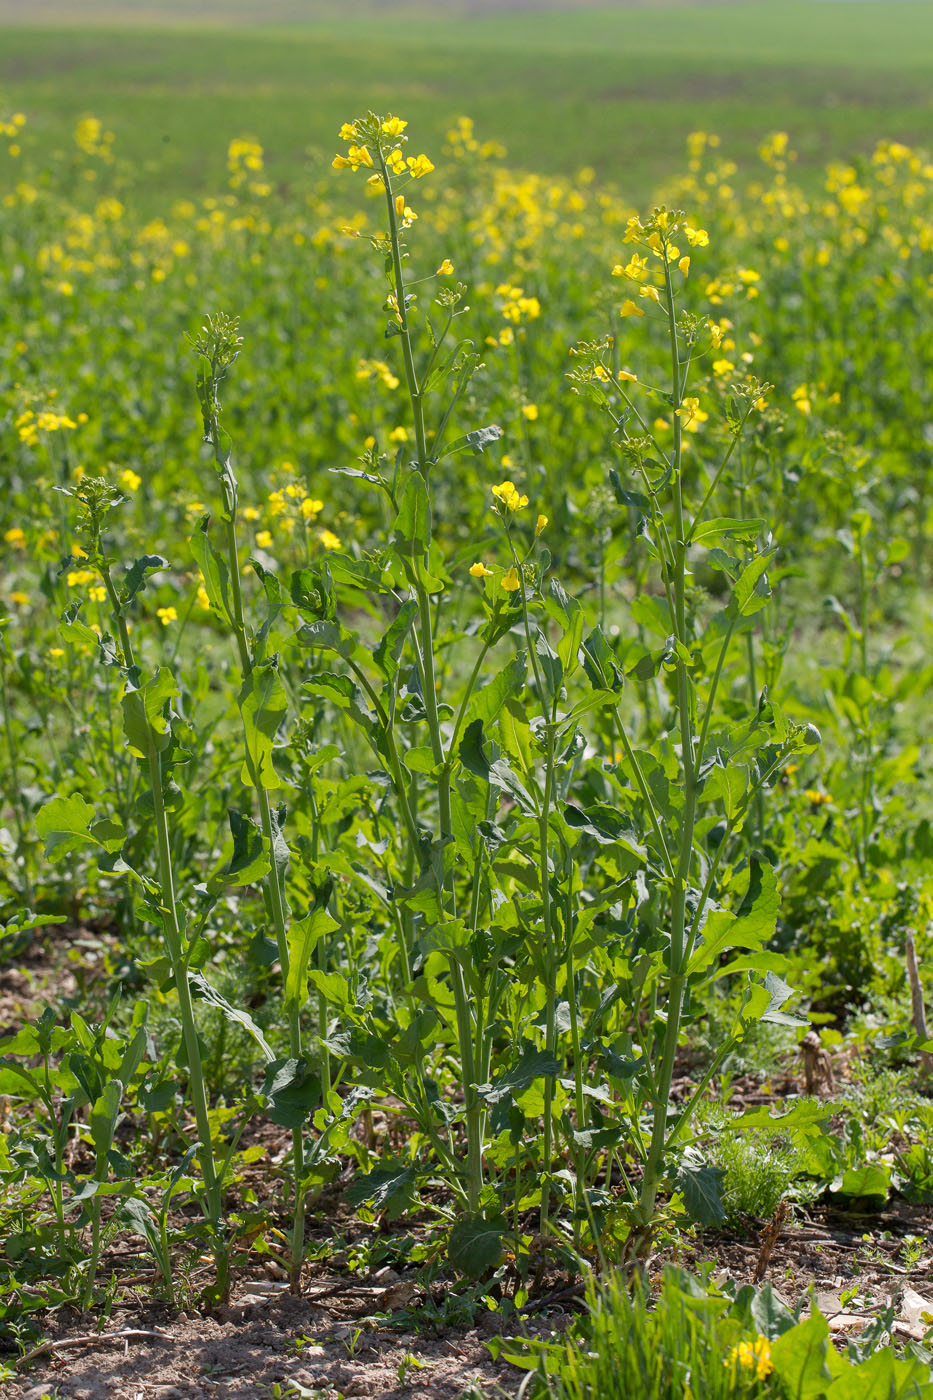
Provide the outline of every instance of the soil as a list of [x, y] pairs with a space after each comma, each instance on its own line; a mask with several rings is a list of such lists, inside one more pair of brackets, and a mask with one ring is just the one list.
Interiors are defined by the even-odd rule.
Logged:
[[[202, 1315], [193, 1304], [178, 1312], [151, 1301], [152, 1260], [131, 1237], [112, 1239], [101, 1260], [100, 1279], [117, 1278], [116, 1301], [106, 1316], [59, 1309], [37, 1318], [43, 1341], [16, 1363], [18, 1377], [2, 1387], [11, 1400], [183, 1400], [247, 1400], [360, 1397], [400, 1400], [405, 1397], [515, 1396], [524, 1373], [490, 1352], [489, 1341], [501, 1329], [495, 1312], [479, 1313], [470, 1326], [444, 1323], [444, 1289], [438, 1284], [429, 1298], [411, 1276], [377, 1264], [365, 1275], [339, 1272], [341, 1254], [313, 1267], [300, 1297], [291, 1296], [274, 1260], [253, 1257], [235, 1281], [228, 1307]], [[933, 1209], [894, 1198], [884, 1210], [861, 1214], [824, 1204], [772, 1223], [768, 1260], [762, 1259], [763, 1223], [750, 1221], [747, 1234], [704, 1231], [661, 1252], [650, 1264], [655, 1276], [668, 1261], [693, 1270], [709, 1266], [716, 1281], [746, 1284], [765, 1277], [790, 1306], [811, 1291], [839, 1341], [863, 1328], [893, 1301], [896, 1309], [895, 1339], [923, 1339], [923, 1312], [933, 1312]], [[108, 935], [54, 928], [11, 966], [0, 970], [0, 1034], [13, 1032], [53, 994], [57, 1002], [93, 987]], [[362, 1224], [341, 1199], [347, 1175], [327, 1185], [308, 1226], [313, 1245], [340, 1236], [343, 1256], [378, 1227]], [[550, 1272], [524, 1318], [524, 1331], [533, 1336], [565, 1331], [579, 1302], [580, 1284]], [[766, 1086], [751, 1076], [732, 1082], [732, 1107], [771, 1103], [803, 1090], [803, 1066], [795, 1064]], [[274, 1185], [258, 1166], [243, 1180], [269, 1206]], [[184, 1296], [194, 1298], [212, 1269], [192, 1258]], [[283, 1134], [266, 1122], [257, 1133], [276, 1156], [287, 1148]], [[383, 1230], [385, 1236], [425, 1233], [411, 1218]], [[693, 1076], [686, 1058], [674, 1096]], [[521, 1331], [513, 1318], [508, 1333]]]

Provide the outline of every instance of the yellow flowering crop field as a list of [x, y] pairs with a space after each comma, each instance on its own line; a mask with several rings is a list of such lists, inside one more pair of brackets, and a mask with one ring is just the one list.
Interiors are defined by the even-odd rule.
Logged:
[[927, 1023], [933, 956], [933, 836], [929, 748], [933, 155], [892, 130], [816, 164], [786, 122], [742, 137], [691, 124], [655, 192], [638, 199], [591, 161], [546, 174], [509, 156], [509, 132], [463, 112], [436, 128], [413, 108], [346, 106], [319, 157], [286, 178], [247, 117], [196, 134], [215, 181], [156, 196], [125, 152], [141, 135], [84, 108], [63, 122], [39, 101], [0, 107], [0, 853], [0, 1374], [14, 1396], [378, 1396], [669, 1397], [786, 1397], [932, 1396], [929, 1227], [933, 1200], [932, 1042]]

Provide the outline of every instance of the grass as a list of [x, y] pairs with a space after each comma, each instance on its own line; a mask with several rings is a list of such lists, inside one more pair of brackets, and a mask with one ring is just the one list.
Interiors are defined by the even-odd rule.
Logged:
[[226, 140], [233, 131], [257, 137], [268, 150], [270, 174], [284, 184], [307, 178], [308, 152], [316, 165], [331, 158], [335, 126], [365, 105], [403, 111], [435, 154], [448, 121], [463, 111], [476, 119], [479, 134], [506, 140], [512, 165], [547, 173], [568, 173], [588, 164], [639, 200], [680, 164], [686, 133], [698, 127], [716, 132], [739, 165], [751, 162], [762, 133], [787, 128], [798, 151], [804, 180], [830, 158], [855, 156], [871, 147], [878, 134], [921, 144], [929, 132], [933, 33], [933, 5], [926, 3], [824, 3], [672, 4], [527, 10], [433, 6], [356, 7], [338, 20], [334, 6], [300, 6], [293, 0], [225, 5], [205, 0], [191, 8], [172, 0], [125, 9], [106, 2], [83, 8], [80, 26], [67, 22], [68, 7], [50, 0], [27, 11], [33, 28], [18, 25], [24, 9], [12, 0], [0, 0], [0, 94], [28, 113], [50, 146], [66, 143], [76, 118], [90, 110], [119, 132], [120, 152], [136, 166], [141, 190], [154, 196], [200, 193], [222, 179]]

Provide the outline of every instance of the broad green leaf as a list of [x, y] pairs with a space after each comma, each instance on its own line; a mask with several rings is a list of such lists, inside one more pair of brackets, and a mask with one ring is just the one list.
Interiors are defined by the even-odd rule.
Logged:
[[837, 1194], [850, 1198], [877, 1197], [883, 1200], [887, 1198], [891, 1182], [892, 1169], [888, 1163], [875, 1160], [847, 1169], [833, 1180], [830, 1189]]
[[431, 539], [431, 510], [426, 484], [421, 472], [411, 471], [401, 493], [398, 513], [394, 526], [393, 542], [398, 553], [405, 558], [422, 559], [426, 555]]
[[671, 634], [671, 612], [662, 598], [644, 592], [631, 600], [629, 608], [632, 619], [638, 624], [658, 636], [665, 639]]
[[933, 1395], [933, 1383], [929, 1366], [914, 1357], [898, 1357], [891, 1346], [883, 1346], [859, 1364], [849, 1367], [831, 1383], [826, 1393], [826, 1400], [930, 1400]]
[[535, 807], [531, 797], [504, 758], [500, 757], [491, 762], [487, 757], [484, 748], [483, 722], [477, 718], [466, 727], [458, 749], [458, 755], [465, 768], [491, 785], [509, 793], [526, 813], [535, 813]]
[[484, 726], [492, 724], [509, 698], [518, 695], [524, 686], [527, 673], [527, 657], [525, 651], [518, 651], [492, 679], [475, 690], [470, 700], [467, 714], [469, 720], [480, 719]]
[[399, 670], [399, 659], [405, 640], [418, 613], [418, 603], [412, 599], [407, 599], [402, 605], [396, 617], [373, 650], [373, 657], [382, 672], [391, 682]]
[[322, 937], [340, 927], [339, 921], [333, 918], [323, 906], [311, 911], [304, 919], [293, 921], [288, 931], [289, 968], [285, 983], [285, 1005], [303, 1007], [308, 1000], [308, 967], [311, 954]]
[[725, 1218], [721, 1192], [725, 1171], [720, 1168], [695, 1161], [686, 1156], [676, 1179], [676, 1185], [682, 1193], [687, 1211], [694, 1220], [703, 1225], [710, 1226], [721, 1224]]
[[357, 1176], [346, 1189], [344, 1196], [349, 1205], [357, 1207], [365, 1203], [391, 1221], [418, 1206], [417, 1185], [417, 1175], [414, 1167], [395, 1163], [380, 1166], [364, 1175]]
[[119, 851], [126, 836], [119, 823], [112, 819], [95, 820], [94, 807], [78, 794], [67, 797], [54, 796], [36, 814], [36, 826], [38, 833], [45, 840], [45, 857], [54, 863], [83, 846], [90, 845], [111, 853]]
[[583, 610], [578, 600], [567, 594], [563, 587], [557, 579], [551, 578], [550, 589], [551, 598], [548, 602], [548, 610], [562, 628], [562, 635], [557, 646], [557, 651], [565, 676], [570, 676], [578, 663], [578, 654], [583, 634], [584, 618]]
[[554, 1077], [560, 1073], [561, 1063], [557, 1058], [545, 1051], [526, 1043], [518, 1062], [493, 1082], [479, 1087], [478, 1093], [487, 1103], [496, 1104], [526, 1090], [539, 1078]]
[[338, 973], [327, 973], [315, 968], [307, 968], [306, 974], [308, 983], [314, 986], [324, 997], [327, 1002], [346, 1015], [354, 1007], [347, 978]]
[[499, 440], [503, 434], [500, 425], [489, 425], [466, 433], [464, 439], [467, 445], [475, 454], [479, 455], [483, 453], [486, 446]]
[[226, 560], [214, 547], [209, 538], [209, 517], [203, 517], [189, 541], [193, 556], [198, 564], [208, 598], [215, 613], [231, 626], [233, 621], [229, 593], [229, 572]]
[[728, 611], [743, 616], [750, 616], [764, 607], [770, 596], [770, 589], [767, 583], [766, 571], [774, 556], [774, 550], [769, 550], [754, 557], [744, 568], [735, 585]]
[[243, 764], [242, 780], [246, 785], [273, 788], [281, 787], [281, 781], [272, 764], [272, 752], [276, 735], [288, 709], [287, 696], [278, 674], [276, 661], [272, 660], [255, 667], [243, 684], [238, 697], [249, 761]]
[[289, 1058], [271, 1061], [266, 1067], [266, 1075], [262, 1093], [267, 1101], [266, 1113], [272, 1122], [286, 1129], [302, 1128], [309, 1120], [321, 1101], [321, 1083], [304, 1058]]
[[709, 519], [697, 525], [692, 534], [691, 543], [708, 548], [725, 545], [735, 540], [746, 540], [752, 542], [767, 528], [767, 522], [759, 518], [723, 518]]
[[226, 886], [241, 886], [255, 883], [263, 879], [270, 869], [270, 858], [261, 832], [251, 819], [231, 808], [227, 814], [233, 841], [233, 850], [229, 861], [214, 874], [208, 883], [212, 892], [218, 892]]
[[107, 1155], [111, 1147], [123, 1093], [123, 1085], [117, 1081], [111, 1081], [105, 1087], [99, 1098], [94, 1102], [89, 1111], [89, 1124], [96, 1155], [95, 1175], [100, 1176], [105, 1175], [107, 1170]]
[[583, 641], [581, 652], [581, 659], [585, 672], [593, 687], [599, 691], [610, 691], [617, 694], [624, 688], [624, 673], [617, 663], [613, 652], [601, 629], [597, 624]]
[[507, 1222], [502, 1216], [496, 1215], [489, 1218], [468, 1215], [456, 1223], [451, 1232], [448, 1245], [448, 1262], [455, 1271], [471, 1279], [476, 1279], [497, 1266], [501, 1259], [503, 1248], [503, 1238], [508, 1228]]
[[[734, 948], [758, 951], [775, 932], [779, 906], [776, 877], [771, 867], [753, 858], [749, 867], [749, 884], [737, 916], [728, 911], [720, 909], [710, 912], [702, 928], [698, 942], [688, 966], [688, 975], [694, 975], [713, 965], [723, 953]], [[779, 1010], [778, 1006], [769, 1006], [769, 1010]]]
[[122, 700], [124, 734], [131, 753], [140, 758], [148, 758], [151, 743], [157, 752], [163, 751], [172, 743], [169, 721], [165, 714], [166, 706], [179, 694], [172, 672], [163, 667], [149, 680], [137, 688], [128, 688]]
[[823, 1400], [829, 1382], [846, 1368], [847, 1364], [834, 1350], [828, 1340], [828, 1323], [818, 1311], [814, 1311], [809, 1318], [784, 1333], [772, 1343], [770, 1353], [776, 1377], [792, 1400]]
[[146, 585], [149, 573], [168, 568], [168, 560], [158, 555], [146, 555], [137, 560], [127, 568], [122, 590], [122, 600], [124, 605], [129, 604]]

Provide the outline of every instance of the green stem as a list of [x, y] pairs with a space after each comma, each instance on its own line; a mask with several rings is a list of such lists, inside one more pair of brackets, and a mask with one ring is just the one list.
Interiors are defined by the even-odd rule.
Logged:
[[[467, 1199], [471, 1213], [478, 1212], [483, 1179], [482, 1156], [482, 1105], [477, 1093], [474, 1062], [473, 1031], [469, 999], [462, 967], [453, 957], [450, 961], [450, 976], [454, 996], [467, 1133]], [[422, 581], [413, 567], [409, 572], [409, 581], [416, 595], [418, 606], [418, 627], [425, 707], [434, 762], [440, 769], [438, 781], [438, 810], [441, 842], [450, 839], [452, 826], [451, 815], [450, 770], [446, 760], [440, 726], [434, 658], [434, 639], [429, 595]], [[380, 150], [379, 160], [386, 196], [395, 297], [406, 380], [411, 405], [417, 452], [416, 468], [427, 482], [428, 464], [423, 398], [416, 373], [406, 303], [406, 292], [397, 219], [390, 173]], [[445, 881], [441, 895], [452, 916], [457, 917], [452, 881]]]

